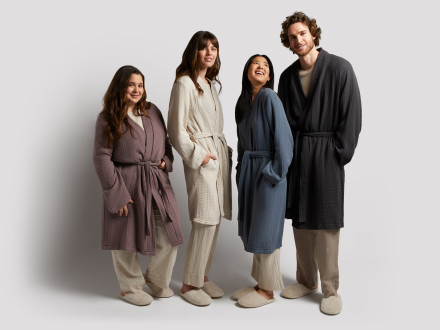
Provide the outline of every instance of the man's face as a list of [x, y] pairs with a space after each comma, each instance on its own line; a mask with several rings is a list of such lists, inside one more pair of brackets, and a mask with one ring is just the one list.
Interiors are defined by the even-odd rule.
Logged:
[[290, 48], [293, 52], [299, 56], [305, 56], [315, 47], [314, 42], [315, 37], [312, 36], [308, 27], [301, 22], [297, 22], [289, 26], [287, 31], [289, 40]]

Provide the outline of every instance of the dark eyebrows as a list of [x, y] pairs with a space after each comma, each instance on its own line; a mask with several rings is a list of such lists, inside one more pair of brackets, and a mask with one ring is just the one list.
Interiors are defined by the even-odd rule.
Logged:
[[143, 87], [144, 83], [143, 82], [137, 83], [134, 81], [129, 81], [129, 85], [142, 85]]
[[[260, 62], [263, 64], [269, 65], [268, 64], [268, 62], [264, 60]], [[259, 63], [260, 61], [254, 59], [252, 62], [253, 63]]]
[[297, 35], [302, 34], [306, 33], [309, 31], [306, 29], [302, 29], [304, 30], [300, 30], [296, 36], [295, 34], [291, 33], [293, 34], [288, 34], [288, 38], [296, 38]]

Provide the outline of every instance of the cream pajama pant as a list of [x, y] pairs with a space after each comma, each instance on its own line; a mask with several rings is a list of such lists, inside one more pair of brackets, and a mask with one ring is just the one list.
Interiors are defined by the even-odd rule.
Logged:
[[297, 254], [297, 282], [302, 284], [309, 288], [315, 288], [318, 284], [318, 279], [317, 274], [319, 270], [322, 291], [325, 298], [336, 294], [339, 287], [338, 253], [339, 243], [340, 230], [317, 230], [297, 229], [293, 228]]
[[[172, 273], [177, 254], [177, 246], [171, 246], [159, 211], [155, 203], [153, 203], [154, 214], [156, 230], [156, 254], [149, 257], [149, 261], [146, 273], [146, 278], [154, 284], [162, 289], [167, 289], [171, 280]], [[137, 253], [120, 250], [112, 250], [112, 257], [115, 270], [119, 283], [121, 291], [126, 292], [138, 292], [142, 290], [146, 282], [141, 270]]]
[[186, 251], [186, 258], [185, 262], [183, 283], [199, 288], [203, 287], [204, 283], [204, 276], [208, 276], [211, 266], [219, 230], [220, 224], [214, 225], [206, 225], [194, 222], [192, 222], [192, 228]]
[[280, 250], [278, 247], [273, 253], [269, 254], [254, 254], [251, 275], [257, 282], [259, 288], [272, 291], [276, 290], [280, 290], [284, 288], [283, 282], [280, 269]]

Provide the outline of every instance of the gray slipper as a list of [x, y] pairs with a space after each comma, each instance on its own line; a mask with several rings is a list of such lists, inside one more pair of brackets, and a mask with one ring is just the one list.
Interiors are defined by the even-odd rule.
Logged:
[[242, 307], [251, 308], [255, 308], [263, 306], [271, 303], [275, 301], [275, 299], [267, 299], [265, 298], [256, 291], [254, 289], [254, 292], [252, 292], [242, 297], [238, 300], [238, 304], [242, 306]]
[[212, 298], [219, 298], [223, 296], [224, 295], [224, 291], [217, 285], [211, 281], [207, 281], [201, 289]]
[[288, 299], [294, 299], [299, 298], [312, 293], [316, 291], [317, 289], [318, 288], [313, 289], [309, 289], [303, 285], [299, 283], [295, 283], [285, 288], [280, 294], [280, 296], [281, 296]]
[[185, 293], [180, 293], [181, 296], [186, 300], [192, 304], [199, 306], [205, 306], [209, 305], [212, 301], [211, 297], [201, 289], [195, 289], [188, 291]]
[[237, 300], [238, 300], [242, 297], [246, 295], [255, 291], [256, 291], [254, 287], [247, 287], [240, 289], [234, 292], [232, 298], [232, 299]]
[[141, 306], [145, 306], [150, 304], [153, 300], [153, 298], [147, 293], [143, 291], [138, 291], [140, 292], [128, 292], [124, 295], [120, 294], [120, 298], [134, 305]]
[[320, 308], [323, 313], [329, 315], [336, 315], [340, 313], [342, 309], [342, 300], [340, 296], [335, 296], [331, 296], [326, 298], [322, 298]]

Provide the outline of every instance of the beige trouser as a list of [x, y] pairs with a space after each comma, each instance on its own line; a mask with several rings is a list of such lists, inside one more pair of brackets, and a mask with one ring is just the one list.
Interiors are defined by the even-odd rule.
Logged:
[[[171, 246], [159, 211], [154, 202], [154, 213], [156, 229], [156, 254], [149, 257], [149, 262], [146, 273], [146, 278], [154, 284], [162, 289], [167, 289], [171, 280], [172, 272], [176, 258], [178, 246]], [[112, 257], [115, 270], [120, 286], [121, 291], [126, 292], [137, 292], [142, 291], [145, 281], [141, 270], [137, 253], [120, 250], [112, 250]]]
[[325, 298], [336, 294], [339, 287], [338, 253], [340, 230], [318, 230], [294, 229], [294, 235], [297, 253], [297, 282], [302, 284], [309, 288], [315, 288], [318, 284], [317, 272], [320, 272], [321, 288]]
[[206, 225], [194, 222], [192, 222], [192, 228], [186, 252], [186, 258], [185, 262], [183, 283], [200, 288], [204, 285], [204, 276], [208, 276], [212, 262], [214, 252], [218, 235], [220, 224], [216, 225]]
[[253, 259], [252, 270], [251, 275], [257, 282], [259, 288], [272, 291], [277, 290], [283, 289], [284, 287], [280, 269], [280, 250], [278, 247], [273, 253], [269, 254], [254, 254]]

